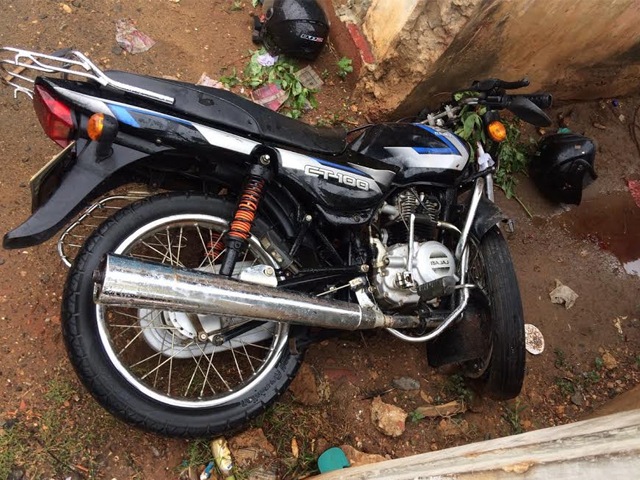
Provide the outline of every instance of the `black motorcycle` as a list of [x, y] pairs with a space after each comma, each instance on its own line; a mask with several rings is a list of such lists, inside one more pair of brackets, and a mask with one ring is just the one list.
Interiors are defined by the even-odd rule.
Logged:
[[[437, 111], [427, 113], [421, 121], [368, 125], [348, 132], [314, 127], [271, 111], [228, 91], [117, 71], [103, 72], [80, 52], [65, 52], [63, 57], [7, 48], [2, 65], [16, 91], [30, 95], [44, 132], [64, 149], [31, 179], [32, 216], [4, 237], [4, 249], [23, 248], [40, 244], [64, 228], [58, 248], [70, 269], [64, 292], [61, 318], [66, 347], [77, 373], [94, 397], [113, 414], [139, 427], [171, 436], [208, 436], [236, 428], [262, 412], [284, 392], [300, 366], [306, 346], [329, 331], [383, 328], [403, 341], [426, 344], [430, 365], [455, 364], [488, 395], [501, 400], [516, 397], [522, 388], [525, 360], [523, 312], [515, 271], [499, 224], [504, 217], [492, 201], [494, 162], [480, 143], [471, 147], [452, 132], [464, 108], [485, 107], [484, 126], [496, 142], [505, 133], [497, 111], [507, 109], [533, 125], [548, 125], [550, 119], [539, 109], [550, 105], [550, 95], [509, 95], [506, 90], [524, 87], [528, 82], [481, 81]], [[134, 199], [94, 228], [73, 259], [67, 254], [81, 224], [95, 212], [109, 212], [106, 202], [114, 198]], [[111, 193], [133, 183], [147, 185], [146, 193], [132, 196]]]

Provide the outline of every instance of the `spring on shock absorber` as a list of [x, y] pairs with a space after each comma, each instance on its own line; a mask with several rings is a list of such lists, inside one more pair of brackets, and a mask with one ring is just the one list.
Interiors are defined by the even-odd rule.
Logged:
[[244, 249], [252, 227], [263, 192], [266, 183], [266, 179], [253, 173], [248, 176], [237, 204], [233, 219], [227, 232], [225, 238], [226, 253], [223, 257], [219, 273], [226, 276], [231, 276], [240, 253]]
[[231, 239], [245, 241], [249, 236], [252, 225], [255, 218], [258, 206], [261, 198], [265, 183], [265, 179], [255, 176], [250, 176], [245, 184], [243, 191], [239, 199], [234, 217], [227, 235]]

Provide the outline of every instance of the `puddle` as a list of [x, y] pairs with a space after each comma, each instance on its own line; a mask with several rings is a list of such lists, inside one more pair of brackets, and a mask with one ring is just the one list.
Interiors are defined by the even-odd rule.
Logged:
[[596, 244], [602, 249], [610, 252], [617, 257], [628, 274], [640, 276], [640, 208], [635, 204], [631, 195], [626, 192], [618, 192], [611, 195], [584, 201], [578, 206], [566, 213], [559, 216], [558, 220], [564, 224], [577, 238], [588, 240]]

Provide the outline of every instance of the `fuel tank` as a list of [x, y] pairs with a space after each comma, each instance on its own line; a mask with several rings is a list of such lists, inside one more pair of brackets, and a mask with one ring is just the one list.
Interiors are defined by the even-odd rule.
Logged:
[[447, 130], [415, 123], [388, 123], [375, 125], [364, 130], [362, 134], [351, 142], [349, 148], [360, 155], [373, 160], [396, 172], [393, 182], [397, 185], [405, 185], [413, 182], [424, 181], [447, 184], [454, 182], [462, 174], [470, 159], [467, 143], [459, 137]]

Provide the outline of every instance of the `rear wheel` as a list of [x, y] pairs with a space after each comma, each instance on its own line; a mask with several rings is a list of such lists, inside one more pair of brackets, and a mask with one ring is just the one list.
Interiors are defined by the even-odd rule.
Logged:
[[[191, 437], [214, 435], [236, 427], [259, 414], [285, 390], [295, 374], [302, 359], [301, 353], [292, 353], [288, 345], [289, 326], [278, 322], [264, 322], [220, 345], [198, 339], [194, 325], [199, 323], [209, 332], [220, 332], [237, 327], [243, 320], [213, 315], [193, 315], [180, 312], [102, 306], [94, 304], [92, 274], [106, 254], [111, 252], [156, 262], [217, 273], [218, 260], [224, 251], [223, 236], [234, 210], [234, 205], [222, 200], [199, 195], [169, 194], [149, 198], [125, 208], [108, 220], [88, 239], [70, 271], [65, 290], [62, 315], [64, 336], [70, 358], [84, 384], [105, 408], [126, 421], [148, 430], [167, 435]], [[257, 219], [245, 254], [237, 262], [234, 275], [255, 264], [278, 265], [256, 238], [267, 229], [267, 224]]]
[[516, 397], [521, 391], [525, 370], [525, 352], [524, 319], [519, 288], [515, 271], [507, 243], [499, 228], [495, 226], [485, 234], [479, 243], [470, 242], [469, 271], [469, 281], [476, 284], [480, 289], [471, 296], [472, 308], [476, 308], [480, 315], [481, 334], [486, 335], [487, 350], [484, 356], [464, 363], [465, 372], [468, 377], [477, 378], [485, 394], [495, 399], [508, 399]]

